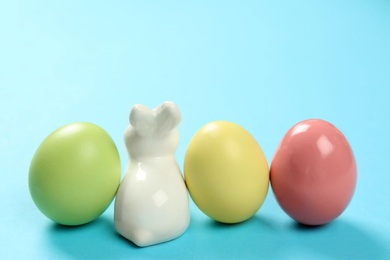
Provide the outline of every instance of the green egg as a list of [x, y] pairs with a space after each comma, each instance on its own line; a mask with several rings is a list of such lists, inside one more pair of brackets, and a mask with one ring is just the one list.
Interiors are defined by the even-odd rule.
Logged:
[[121, 164], [117, 148], [111, 137], [99, 126], [89, 123], [72, 123], [59, 128], [49, 135], [39, 146], [32, 159], [29, 171], [29, 188], [32, 199], [40, 211], [46, 216], [55, 222], [65, 225], [79, 225], [87, 223], [97, 218], [105, 211], [112, 201], [119, 186], [121, 173]]

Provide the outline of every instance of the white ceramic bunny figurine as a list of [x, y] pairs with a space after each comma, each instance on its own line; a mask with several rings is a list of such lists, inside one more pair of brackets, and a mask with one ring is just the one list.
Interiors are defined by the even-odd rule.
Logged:
[[156, 244], [177, 238], [187, 229], [190, 220], [188, 194], [182, 175], [175, 159], [175, 153], [179, 139], [179, 134], [177, 127], [181, 119], [181, 113], [173, 102], [165, 102], [153, 110], [142, 105], [135, 105], [132, 109], [130, 115], [130, 126], [125, 130], [124, 137], [129, 156], [129, 164], [116, 196], [114, 215], [116, 229], [120, 234], [140, 247]]

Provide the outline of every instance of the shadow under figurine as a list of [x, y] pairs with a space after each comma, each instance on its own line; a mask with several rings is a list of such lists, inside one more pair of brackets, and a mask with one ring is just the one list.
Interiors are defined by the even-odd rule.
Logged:
[[168, 241], [176, 238], [185, 232], [189, 224], [190, 216], [188, 194], [182, 175], [175, 158], [175, 153], [179, 140], [179, 133], [177, 127], [181, 120], [181, 113], [175, 104], [171, 102], [165, 102], [153, 110], [142, 105], [135, 105], [132, 109], [130, 115], [130, 126], [125, 130], [124, 137], [129, 156], [129, 163], [125, 172], [125, 176], [120, 185], [116, 197], [114, 215], [115, 227], [120, 234], [138, 246], [143, 247]]

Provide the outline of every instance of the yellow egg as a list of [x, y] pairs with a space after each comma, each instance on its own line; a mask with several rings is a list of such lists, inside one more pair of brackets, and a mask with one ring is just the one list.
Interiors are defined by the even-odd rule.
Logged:
[[217, 221], [225, 223], [237, 223], [246, 220], [255, 214], [262, 204], [266, 197], [269, 185], [269, 171], [267, 161], [261, 148], [252, 135], [239, 125], [225, 121], [216, 121], [203, 126], [194, 136], [190, 142], [186, 152], [184, 164], [184, 173], [185, 179], [190, 195], [197, 206], [207, 215]]

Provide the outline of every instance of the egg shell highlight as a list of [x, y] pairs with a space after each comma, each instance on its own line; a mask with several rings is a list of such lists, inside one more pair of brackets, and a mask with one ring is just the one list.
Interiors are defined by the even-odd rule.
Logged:
[[29, 174], [29, 188], [32, 199], [40, 211], [46, 216], [57, 223], [67, 225], [79, 225], [92, 221], [102, 214], [112, 201], [118, 188], [121, 174], [121, 167], [119, 155], [115, 144], [109, 135], [99, 126], [89, 123], [72, 123], [59, 128], [49, 135], [40, 145], [36, 151], [30, 165]]
[[309, 119], [301, 122], [293, 126], [285, 135], [276, 151], [271, 165], [270, 174], [271, 185], [277, 201], [283, 210], [291, 217], [298, 222], [307, 225], [319, 225], [327, 223], [338, 217], [346, 208], [352, 198], [355, 189], [357, 177], [357, 168], [353, 152], [345, 136], [334, 126], [328, 122], [318, 119]]
[[269, 175], [268, 164], [261, 148], [252, 135], [243, 128], [237, 124], [225, 121], [216, 121], [205, 125], [195, 134], [190, 142], [185, 156], [184, 169], [185, 180], [190, 194], [193, 200], [200, 210], [213, 219], [220, 222], [227, 223], [237, 223], [248, 219], [256, 213], [264, 201], [267, 194], [269, 183]]

